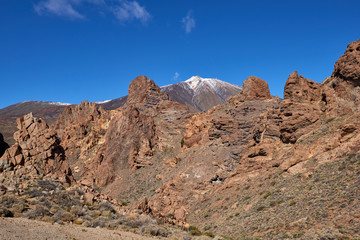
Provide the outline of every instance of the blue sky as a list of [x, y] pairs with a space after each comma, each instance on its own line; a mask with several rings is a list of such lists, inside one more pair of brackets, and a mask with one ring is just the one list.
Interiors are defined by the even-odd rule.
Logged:
[[268, 81], [272, 95], [282, 96], [284, 84], [289, 74], [296, 70], [305, 77], [320, 82], [331, 75], [335, 61], [342, 55], [346, 48], [347, 44], [360, 38], [360, 1], [304, 0], [298, 1], [202, 0], [73, 0], [0, 0], [0, 77], [1, 83], [0, 108], [27, 100], [59, 101], [79, 104], [82, 100], [99, 101], [125, 96], [130, 81], [139, 75], [145, 75], [151, 78], [160, 86], [185, 80], [194, 75], [217, 78], [229, 82], [241, 85], [248, 76], [254, 75]]

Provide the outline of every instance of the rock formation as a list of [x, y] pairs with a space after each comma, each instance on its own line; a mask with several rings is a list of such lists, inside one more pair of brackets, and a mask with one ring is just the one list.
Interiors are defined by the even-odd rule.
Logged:
[[55, 131], [49, 128], [45, 121], [41, 119], [34, 118], [31, 112], [30, 113], [21, 118], [17, 119], [17, 125], [18, 131], [14, 133], [14, 138], [16, 143], [6, 150], [3, 156], [0, 160], [1, 162], [5, 162], [10, 167], [14, 168], [14, 171], [21, 174], [27, 174], [27, 173], [39, 175], [50, 176], [61, 181], [71, 183], [73, 180], [72, 173], [65, 159], [64, 150], [60, 145], [60, 142]]
[[185, 106], [171, 101], [152, 80], [144, 76], [137, 77], [129, 85], [129, 96], [125, 105], [117, 110], [105, 111], [94, 104], [85, 102], [80, 105], [68, 107], [59, 118], [53, 130], [44, 121], [28, 115], [18, 120], [18, 131], [14, 136], [17, 143], [6, 151], [0, 162], [7, 172], [12, 168], [19, 173], [27, 171], [57, 177], [66, 176], [71, 180], [69, 166], [73, 169], [76, 180], [90, 189], [100, 189], [102, 193], [129, 204], [132, 210], [151, 215], [162, 221], [188, 227], [196, 224], [202, 229], [209, 229], [236, 237], [258, 236], [265, 239], [275, 239], [304, 236], [304, 239], [316, 239], [359, 238], [360, 225], [358, 197], [359, 193], [358, 174], [360, 170], [360, 121], [358, 73], [359, 66], [358, 49], [359, 41], [351, 44], [336, 64], [333, 75], [320, 84], [307, 79], [295, 72], [291, 73], [285, 85], [283, 100], [271, 96], [267, 83], [256, 77], [249, 77], [245, 82], [241, 93], [228, 99], [227, 103], [215, 107], [206, 112], [195, 114]]
[[129, 91], [128, 98], [126, 104], [127, 106], [131, 105], [142, 104], [152, 106], [158, 104], [160, 101], [165, 100], [169, 100], [169, 98], [167, 94], [166, 93], [162, 93], [159, 87], [155, 84], [153, 80], [150, 79], [145, 76], [139, 76], [133, 80], [130, 84], [129, 87]]
[[321, 109], [321, 87], [315, 82], [298, 75], [296, 71], [291, 74], [286, 82], [284, 92], [284, 99], [281, 105], [281, 119], [280, 126], [281, 138], [284, 143], [295, 143], [300, 136], [309, 131], [309, 126], [311, 126], [319, 120], [324, 109]]
[[249, 76], [243, 83], [243, 89], [242, 93], [245, 99], [243, 100], [254, 100], [271, 99], [272, 97], [269, 90], [267, 82], [259, 78], [254, 76]]
[[[294, 71], [290, 76], [285, 85], [283, 101], [271, 97], [268, 91], [267, 84], [255, 77], [248, 78], [244, 83], [243, 93], [229, 99], [226, 104], [213, 108], [207, 112], [194, 115], [188, 123], [183, 136], [183, 151], [169, 160], [170, 164], [180, 159], [183, 167], [177, 171], [175, 164], [172, 177], [165, 181], [161, 176], [163, 184], [152, 198], [144, 198], [138, 207], [144, 211], [166, 221], [178, 224], [207, 221], [202, 226], [209, 224], [221, 225], [225, 228], [232, 224], [239, 226], [242, 233], [246, 232], [272, 238], [260, 231], [250, 229], [247, 225], [253, 221], [257, 223], [255, 228], [265, 229], [270, 224], [262, 223], [264, 214], [275, 214], [278, 219], [280, 209], [272, 210], [279, 200], [277, 193], [285, 190], [268, 190], [277, 184], [279, 171], [285, 174], [283, 178], [293, 179], [299, 176], [301, 180], [309, 184], [330, 179], [329, 173], [347, 156], [347, 161], [354, 162], [359, 156], [355, 154], [360, 151], [357, 118], [359, 117], [357, 87], [349, 80], [356, 79], [355, 66], [352, 70], [346, 70], [350, 75], [346, 77], [335, 74], [320, 84], [300, 76]], [[339, 209], [329, 214], [334, 217], [319, 220], [314, 216], [314, 211], [326, 211], [327, 206], [320, 204], [317, 208], [305, 210], [301, 217], [309, 219], [301, 224], [291, 217], [293, 213], [301, 218], [298, 212], [287, 209], [287, 215], [280, 218], [293, 223], [287, 228], [294, 229], [299, 225], [309, 229], [311, 224], [322, 224], [321, 228], [339, 234], [336, 223], [331, 218], [344, 218]], [[300, 184], [282, 185], [290, 192], [298, 187], [301, 195]], [[298, 204], [304, 207], [309, 203], [299, 196], [300, 203], [290, 202], [288, 206]], [[310, 201], [318, 202], [319, 195], [310, 193]], [[281, 228], [282, 223], [271, 223], [274, 235], [277, 227]], [[343, 72], [341, 65], [337, 63], [334, 72]], [[345, 211], [350, 211], [357, 204], [349, 204]], [[355, 44], [350, 44], [345, 56], [354, 48]], [[346, 178], [346, 173], [338, 172], [339, 178]], [[359, 222], [358, 218], [351, 217], [351, 221]], [[328, 193], [336, 199], [337, 193]], [[308, 236], [316, 237], [308, 230]], [[244, 197], [241, 192], [251, 194]], [[317, 236], [327, 236], [324, 232]], [[244, 199], [252, 198], [250, 203]], [[258, 199], [254, 194], [261, 194]], [[262, 199], [273, 199], [269, 202]], [[349, 59], [343, 56], [339, 59]], [[351, 234], [356, 233], [350, 229]], [[261, 188], [263, 192], [257, 192]], [[258, 190], [247, 190], [253, 188]], [[263, 211], [267, 213], [258, 214]], [[266, 187], [261, 187], [266, 183]]]
[[78, 105], [68, 106], [60, 115], [55, 125], [55, 129], [61, 141], [61, 145], [65, 150], [68, 162], [74, 171], [75, 178], [84, 180], [83, 176], [89, 167], [89, 159], [94, 158], [99, 150], [103, 145], [105, 141], [105, 134], [111, 118], [111, 112], [107, 112], [102, 109], [102, 107], [94, 103], [89, 103], [87, 100]]
[[178, 107], [179, 112], [189, 110], [185, 107], [177, 103], [172, 103], [167, 95], [161, 92], [160, 88], [150, 79], [144, 76], [139, 76], [132, 81], [129, 86], [129, 96], [125, 106], [114, 113], [105, 136], [105, 141], [104, 145], [98, 152], [96, 156], [91, 162], [88, 174], [89, 178], [94, 178], [94, 183], [99, 186], [105, 186], [114, 181], [115, 177], [127, 174], [129, 169], [134, 170], [155, 164], [152, 159], [154, 148], [158, 143], [159, 135], [155, 118], [159, 115], [165, 106], [170, 109], [174, 105]]
[[335, 64], [334, 70], [332, 74], [332, 77], [339, 78], [344, 80], [350, 83], [354, 86], [360, 86], [360, 40], [358, 40], [358, 41], [350, 43], [347, 48], [347, 49], [344, 54], [339, 59]]

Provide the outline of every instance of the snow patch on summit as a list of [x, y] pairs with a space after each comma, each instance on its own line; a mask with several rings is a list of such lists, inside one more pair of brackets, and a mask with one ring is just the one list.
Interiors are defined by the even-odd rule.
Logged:
[[188, 86], [190, 88], [194, 91], [196, 91], [200, 88], [206, 86], [210, 87], [212, 90], [216, 91], [223, 86], [227, 86], [235, 88], [242, 89], [242, 87], [240, 86], [228, 83], [215, 78], [202, 78], [199, 76], [194, 76], [185, 81], [185, 82]]
[[94, 102], [97, 104], [104, 104], [113, 100], [103, 100], [105, 101], [100, 101]]

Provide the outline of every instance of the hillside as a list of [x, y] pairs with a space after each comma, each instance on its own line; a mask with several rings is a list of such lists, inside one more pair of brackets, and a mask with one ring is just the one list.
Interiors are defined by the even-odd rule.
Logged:
[[[78, 105], [68, 106], [59, 116], [55, 124], [48, 126], [45, 121], [30, 114], [16, 120], [18, 131], [14, 133], [15, 144], [8, 149], [0, 160], [1, 177], [4, 191], [21, 188], [26, 192], [22, 195], [27, 201], [26, 187], [21, 183], [37, 176], [69, 186], [65, 190], [81, 200], [81, 195], [88, 194], [97, 204], [86, 209], [86, 215], [92, 216], [104, 200], [113, 204], [114, 209], [135, 213], [188, 230], [191, 235], [203, 235], [205, 239], [215, 235], [223, 239], [360, 239], [360, 190], [359, 186], [360, 166], [360, 40], [349, 44], [345, 52], [335, 64], [333, 73], [321, 83], [316, 83], [295, 71], [289, 75], [284, 88], [284, 100], [271, 96], [267, 82], [253, 75], [246, 79], [239, 94], [229, 97], [226, 103], [211, 108], [205, 112], [195, 112], [188, 106], [176, 102], [147, 76], [139, 76], [130, 83], [128, 96], [123, 106], [109, 111], [86, 101]], [[196, 77], [186, 83], [193, 91], [206, 82], [213, 86], [214, 81]], [[50, 220], [58, 219], [50, 204], [44, 207]], [[4, 214], [17, 210], [14, 204], [3, 210]], [[107, 222], [118, 219], [117, 212], [111, 212]], [[72, 205], [62, 209], [61, 213], [71, 212]], [[49, 194], [47, 200], [56, 202], [58, 198]], [[84, 194], [74, 194], [75, 188], [80, 188]], [[92, 225], [96, 219], [87, 219]], [[75, 218], [67, 220], [75, 223]]]

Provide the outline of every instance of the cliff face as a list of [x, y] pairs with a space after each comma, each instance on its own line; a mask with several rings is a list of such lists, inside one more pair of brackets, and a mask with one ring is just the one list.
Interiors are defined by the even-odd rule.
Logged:
[[284, 99], [281, 105], [280, 116], [281, 120], [280, 124], [281, 140], [285, 143], [295, 143], [300, 136], [312, 129], [317, 127], [316, 123], [320, 123], [319, 118], [320, 120], [321, 115], [325, 109], [321, 107], [324, 103], [321, 97], [321, 88], [317, 83], [298, 75], [296, 71], [291, 74], [286, 82], [284, 92]]
[[[181, 160], [173, 169], [169, 180], [161, 179], [163, 183], [154, 196], [144, 199], [139, 206], [144, 211], [171, 222], [178, 223], [201, 223], [202, 227], [215, 225], [224, 230], [234, 225], [228, 233], [233, 235], [240, 234], [270, 238], [278, 237], [286, 232], [296, 232], [299, 228], [304, 229], [301, 234], [310, 238], [316, 238], [328, 235], [336, 236], [342, 232], [338, 220], [347, 225], [346, 221], [360, 222], [359, 218], [351, 214], [358, 204], [354, 202], [344, 205], [343, 211], [336, 202], [345, 202], [347, 195], [353, 200], [356, 190], [354, 174], [351, 178], [342, 170], [337, 170], [336, 175], [330, 174], [334, 169], [359, 169], [354, 164], [360, 156], [358, 121], [359, 113], [358, 92], [356, 72], [357, 66], [352, 66], [356, 61], [356, 57], [346, 55], [353, 54], [355, 43], [351, 43], [346, 52], [335, 65], [335, 72], [344, 72], [342, 76], [335, 74], [320, 84], [300, 76], [295, 72], [290, 75], [285, 85], [283, 102], [271, 97], [265, 84], [259, 78], [251, 77], [245, 81], [242, 93], [229, 99], [227, 103], [204, 113], [194, 115], [188, 123], [184, 132], [182, 152], [174, 155], [174, 161]], [[337, 190], [326, 188], [328, 180], [332, 184], [348, 184], [355, 188], [351, 190], [340, 186]], [[318, 191], [328, 194], [331, 203], [321, 203], [322, 196]], [[354, 229], [345, 227], [351, 236], [357, 236]], [[316, 191], [303, 191], [304, 187], [319, 189]], [[352, 175], [358, 170], [350, 170]], [[316, 216], [320, 211], [323, 217]], [[279, 219], [272, 222], [268, 219]], [[338, 182], [334, 179], [338, 175]]]
[[346, 81], [354, 86], [359, 86], [360, 84], [360, 40], [358, 40], [358, 41], [350, 43], [347, 48], [347, 49], [344, 54], [339, 59], [335, 64], [334, 70], [332, 74], [332, 77], [337, 78], [339, 78], [345, 81]]
[[27, 116], [18, 120], [19, 131], [14, 135], [16, 144], [6, 151], [2, 159], [7, 159], [8, 171], [32, 171], [56, 177], [65, 177], [69, 183], [77, 182], [83, 185], [101, 188], [102, 192], [114, 198], [131, 203], [132, 209], [149, 214], [163, 221], [186, 226], [193, 225], [238, 237], [257, 236], [267, 239], [278, 239], [287, 236], [302, 236], [307, 239], [346, 237], [358, 238], [360, 229], [358, 190], [358, 174], [360, 170], [359, 96], [359, 41], [349, 45], [344, 55], [336, 62], [334, 73], [320, 85], [294, 72], [289, 77], [285, 84], [283, 101], [271, 96], [267, 83], [256, 77], [250, 77], [244, 82], [242, 92], [228, 99], [227, 103], [215, 107], [206, 112], [194, 114], [185, 106], [174, 102], [150, 79], [144, 76], [137, 77], [129, 85], [129, 96], [125, 105], [117, 110], [105, 111], [94, 104], [85, 102], [80, 105], [67, 107], [60, 116], [54, 128], [49, 128], [44, 121]]
[[[122, 191], [137, 191], [136, 184], [146, 180], [153, 173], [146, 168], [152, 168], [158, 163], [154, 157], [154, 152], [167, 148], [163, 145], [171, 144], [167, 141], [169, 131], [180, 138], [180, 133], [175, 129], [182, 128], [180, 122], [186, 119], [188, 108], [177, 103], [172, 102], [166, 94], [162, 93], [159, 87], [151, 80], [144, 76], [140, 76], [131, 82], [129, 88], [129, 96], [125, 106], [113, 112], [108, 128], [104, 137], [105, 140], [103, 145], [97, 152], [96, 156], [90, 160], [88, 169], [85, 175], [93, 183], [98, 186], [106, 187], [109, 193], [122, 193]], [[139, 171], [148, 172], [139, 177], [138, 174], [133, 174]], [[150, 188], [144, 191], [150, 191]]]

